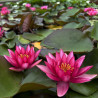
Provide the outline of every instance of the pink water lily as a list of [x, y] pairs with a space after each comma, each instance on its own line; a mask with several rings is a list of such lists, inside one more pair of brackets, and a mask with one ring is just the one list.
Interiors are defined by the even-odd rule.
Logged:
[[31, 6], [31, 4], [27, 3], [25, 6], [25, 7], [30, 8]]
[[94, 8], [90, 7], [86, 8], [84, 8], [84, 12], [91, 11], [92, 10], [96, 10]]
[[47, 11], [48, 7], [46, 4], [45, 6], [41, 6], [41, 9], [46, 9]]
[[8, 49], [10, 56], [8, 56], [4, 55], [4, 56], [8, 62], [12, 64], [13, 67], [11, 67], [8, 69], [19, 72], [24, 70], [27, 69], [31, 68], [40, 63], [42, 61], [40, 60], [39, 60], [35, 62], [35, 61], [38, 56], [40, 52], [40, 51], [39, 49], [36, 53], [34, 50], [34, 47], [29, 48], [31, 47], [28, 45], [26, 49], [26, 51], [23, 47], [19, 46], [16, 46], [15, 54], [12, 50]]
[[44, 72], [45, 72], [48, 77], [53, 80], [57, 82], [57, 95], [60, 97], [64, 96], [67, 92], [69, 88], [69, 84], [72, 82], [73, 83], [82, 83], [90, 81], [92, 79], [98, 75], [96, 74], [85, 74], [88, 70], [92, 68], [94, 66], [87, 66], [83, 68], [80, 68], [82, 64], [84, 59], [85, 59], [85, 56], [81, 56], [80, 58], [75, 61], [75, 58], [72, 51], [71, 51], [68, 56], [66, 53], [65, 54], [61, 48], [60, 53], [56, 52], [56, 56], [55, 57], [50, 53], [46, 56], [47, 62], [45, 61], [46, 66], [42, 65], [37, 65], [37, 67], [43, 71]]
[[9, 11], [7, 7], [2, 7], [1, 11], [1, 15], [6, 15], [10, 14], [10, 9]]
[[34, 7], [30, 7], [31, 10], [34, 11], [37, 9]]
[[68, 7], [68, 9], [73, 9], [75, 7]]
[[96, 10], [90, 10], [92, 11], [88, 11], [87, 14], [90, 16], [94, 16], [98, 14], [98, 11]]
[[98, 14], [98, 11], [94, 8], [88, 7], [90, 8], [85, 8], [84, 11], [85, 13], [86, 11], [89, 16], [94, 16]]

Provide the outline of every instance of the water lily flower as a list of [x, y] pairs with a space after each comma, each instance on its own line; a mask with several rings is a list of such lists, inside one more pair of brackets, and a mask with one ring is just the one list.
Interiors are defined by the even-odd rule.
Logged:
[[1, 15], [6, 15], [10, 14], [10, 11], [8, 10], [1, 10]]
[[2, 27], [0, 27], [0, 38], [3, 36], [4, 30], [3, 31]]
[[74, 83], [82, 83], [90, 81], [92, 79], [98, 75], [96, 74], [85, 74], [88, 70], [92, 68], [94, 66], [87, 66], [83, 68], [80, 68], [82, 64], [84, 59], [85, 59], [85, 56], [84, 55], [79, 58], [75, 61], [75, 59], [74, 55], [72, 51], [71, 51], [68, 56], [66, 53], [65, 54], [61, 48], [60, 53], [56, 52], [56, 56], [54, 57], [50, 52], [46, 57], [47, 61], [45, 61], [46, 66], [42, 65], [37, 65], [37, 67], [43, 71], [49, 78], [57, 82], [57, 95], [60, 97], [64, 96], [67, 92], [69, 88], [69, 86], [71, 82]]
[[98, 11], [96, 10], [93, 11], [92, 9], [90, 12], [89, 10], [87, 14], [90, 16], [94, 16], [98, 14]]
[[27, 3], [25, 6], [25, 7], [30, 8], [31, 6], [31, 4]]
[[75, 7], [68, 7], [68, 9], [73, 9]]
[[0, 6], [3, 6], [3, 4], [0, 4]]
[[86, 11], [89, 16], [94, 16], [98, 14], [98, 13], [97, 9], [89, 7], [90, 8], [85, 8], [84, 11], [85, 13]]
[[34, 11], [37, 9], [34, 7], [30, 7], [31, 10]]
[[19, 46], [16, 46], [15, 54], [13, 51], [9, 49], [8, 49], [10, 56], [8, 56], [4, 55], [5, 59], [10, 63], [11, 63], [13, 67], [11, 67], [8, 69], [19, 72], [21, 71], [24, 71], [26, 69], [30, 69], [41, 62], [41, 60], [35, 61], [38, 56], [40, 52], [40, 51], [39, 49], [36, 53], [34, 50], [34, 47], [29, 48], [31, 47], [28, 45], [26, 49], [26, 51], [23, 47]]
[[48, 7], [46, 4], [45, 6], [41, 6], [41, 9], [46, 9], [47, 11]]
[[10, 12], [7, 7], [2, 7], [1, 11], [1, 15], [6, 15], [10, 14]]
[[84, 11], [85, 12], [89, 11], [94, 10], [94, 8], [88, 7], [89, 8], [85, 8]]

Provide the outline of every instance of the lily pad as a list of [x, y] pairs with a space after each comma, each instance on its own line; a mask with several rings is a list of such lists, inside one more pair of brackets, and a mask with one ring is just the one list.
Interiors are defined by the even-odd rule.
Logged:
[[22, 86], [20, 90], [20, 92], [31, 90], [45, 89], [47, 88], [56, 87], [56, 82], [54, 82], [48, 78], [45, 74], [46, 73], [44, 73], [39, 69], [35, 67], [36, 68], [33, 68], [29, 74], [25, 77], [21, 84]]
[[42, 40], [50, 34], [51, 34], [53, 30], [39, 30], [41, 31], [37, 31], [36, 34], [28, 33], [24, 33], [23, 36], [25, 39], [32, 41], [38, 41]]
[[4, 57], [0, 56], [0, 98], [10, 97], [16, 94], [18, 91], [20, 87], [20, 83], [22, 79], [22, 75], [19, 73], [14, 72], [9, 70], [9, 68], [10, 64], [6, 61]]
[[97, 86], [98, 82], [98, 79], [94, 79], [96, 80], [92, 80], [92, 81], [88, 83], [74, 84], [73, 83], [70, 85], [71, 89], [77, 92], [86, 96], [89, 96], [98, 90], [98, 84]]
[[48, 36], [47, 35], [47, 39], [46, 37], [42, 42], [42, 45], [48, 47], [53, 47], [55, 49], [61, 49], [61, 48], [65, 51], [72, 51], [73, 50], [75, 52], [84, 52], [91, 51], [93, 49], [93, 45], [91, 41], [88, 37], [85, 37], [83, 33], [80, 31], [76, 29], [60, 29], [62, 30], [57, 30], [52, 33]]

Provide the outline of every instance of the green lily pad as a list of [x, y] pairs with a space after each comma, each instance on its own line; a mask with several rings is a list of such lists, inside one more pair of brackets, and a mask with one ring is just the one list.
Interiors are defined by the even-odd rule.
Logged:
[[98, 90], [98, 84], [97, 86], [98, 82], [98, 79], [94, 79], [96, 80], [92, 80], [91, 82], [78, 84], [73, 83], [72, 82], [70, 86], [72, 90], [76, 91], [77, 92], [86, 96], [89, 96]]
[[98, 40], [98, 23], [97, 21], [94, 25], [94, 27], [91, 33], [91, 37], [95, 39], [96, 40]]
[[18, 39], [21, 44], [28, 44], [30, 41], [26, 39], [25, 39], [20, 35], [18, 35]]
[[64, 29], [69, 28], [73, 28], [71, 29], [77, 28], [81, 28], [83, 25], [80, 23], [70, 22], [72, 23], [69, 23], [63, 26]]
[[92, 74], [98, 74], [98, 49], [95, 49], [89, 53], [86, 54], [86, 57], [84, 61], [83, 66], [92, 65], [93, 65], [93, 68], [88, 71], [87, 73]]
[[93, 49], [93, 45], [91, 41], [88, 37], [85, 37], [83, 33], [80, 31], [76, 29], [60, 29], [62, 30], [57, 30], [52, 33], [48, 36], [42, 41], [42, 45], [48, 47], [53, 47], [55, 49], [61, 49], [61, 48], [65, 51], [72, 51], [73, 50], [75, 52], [84, 52], [91, 51]]
[[54, 82], [48, 78], [45, 74], [46, 73], [44, 73], [39, 69], [35, 67], [36, 68], [32, 68], [31, 72], [25, 77], [21, 84], [22, 85], [20, 89], [20, 93], [22, 91], [23, 92], [24, 91], [33, 90], [44, 89], [54, 87], [56, 87], [56, 82]]
[[10, 70], [9, 69], [10, 64], [6, 61], [4, 57], [0, 56], [0, 98], [10, 97], [16, 94], [18, 91], [20, 87], [20, 83], [22, 79], [22, 75], [19, 73], [14, 72]]
[[89, 96], [85, 96], [76, 92], [75, 92], [71, 90], [70, 89], [66, 95], [66, 98], [98, 98], [98, 91], [97, 91], [91, 95]]
[[5, 55], [9, 55], [8, 51], [8, 47], [4, 45], [0, 45], [0, 55], [3, 55], [1, 56]]
[[23, 36], [25, 39], [32, 41], [38, 41], [42, 40], [50, 34], [51, 34], [53, 30], [39, 30], [41, 31], [37, 31], [36, 34], [28, 33], [24, 33]]
[[15, 36], [16, 35], [15, 32], [12, 31], [7, 33], [6, 32], [5, 37], [8, 39], [13, 39]]

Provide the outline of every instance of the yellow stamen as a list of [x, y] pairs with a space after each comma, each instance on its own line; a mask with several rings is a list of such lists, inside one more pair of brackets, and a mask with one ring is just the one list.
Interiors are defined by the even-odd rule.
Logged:
[[22, 59], [24, 57], [28, 58], [30, 56], [26, 54], [21, 54], [19, 55]]
[[61, 66], [58, 67], [61, 68], [65, 73], [68, 69], [69, 70], [73, 71], [74, 67], [71, 67], [71, 65], [64, 63], [66, 64], [62, 63]]

